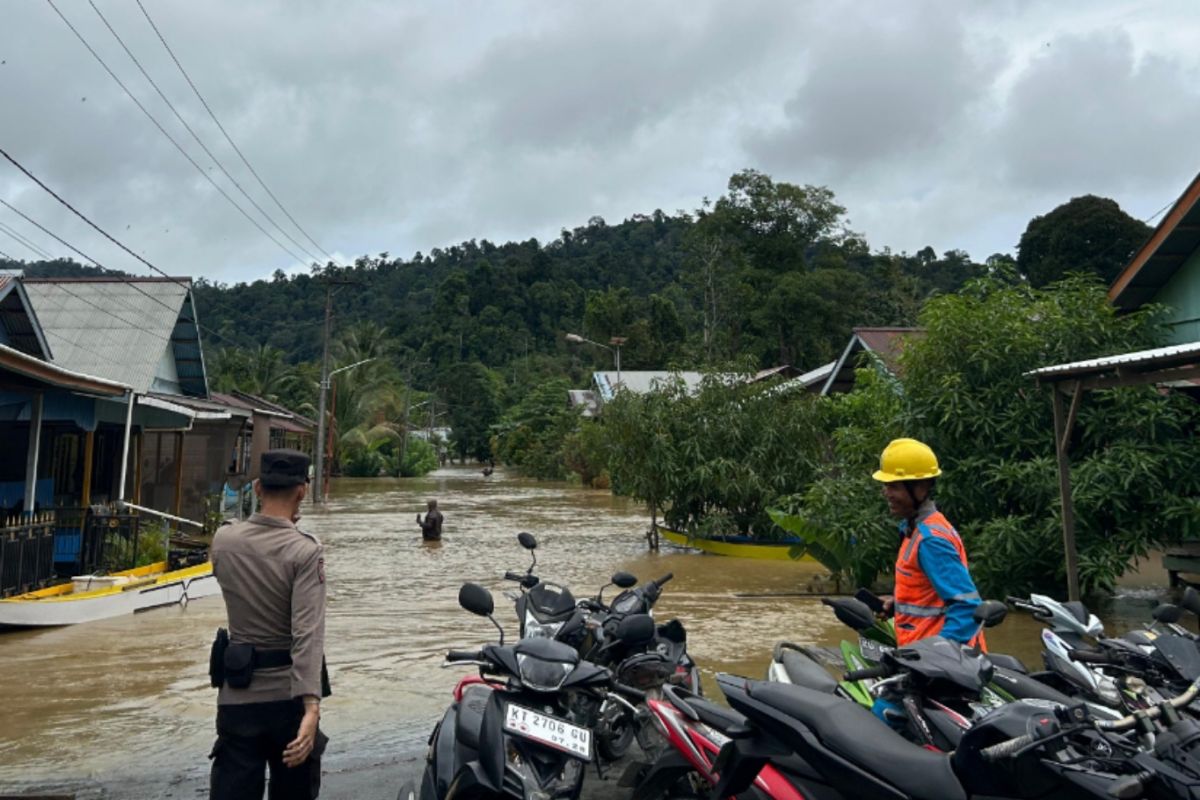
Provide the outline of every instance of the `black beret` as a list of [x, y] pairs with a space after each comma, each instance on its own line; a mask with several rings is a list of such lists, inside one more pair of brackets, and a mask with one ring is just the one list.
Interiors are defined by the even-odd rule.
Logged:
[[260, 479], [262, 486], [269, 488], [285, 488], [306, 483], [309, 478], [309, 467], [311, 460], [304, 452], [288, 449], [277, 449], [264, 452], [261, 459]]

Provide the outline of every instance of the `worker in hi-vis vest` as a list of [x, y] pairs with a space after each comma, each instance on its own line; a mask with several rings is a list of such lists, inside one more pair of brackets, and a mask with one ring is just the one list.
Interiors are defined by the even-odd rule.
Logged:
[[941, 473], [936, 456], [929, 446], [915, 439], [901, 438], [890, 442], [881, 455], [879, 469], [872, 478], [883, 483], [884, 493], [890, 513], [901, 520], [899, 529], [902, 536], [895, 564], [895, 596], [884, 605], [894, 616], [896, 638], [900, 646], [931, 636], [939, 636], [986, 650], [982, 629], [973, 614], [981, 599], [969, 572], [967, 554], [961, 537], [935, 505], [932, 496], [935, 480]]

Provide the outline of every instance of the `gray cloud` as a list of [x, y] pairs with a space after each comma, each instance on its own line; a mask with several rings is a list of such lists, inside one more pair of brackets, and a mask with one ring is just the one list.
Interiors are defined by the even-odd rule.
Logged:
[[813, 21], [804, 78], [783, 106], [784, 124], [766, 132], [749, 135], [750, 149], [767, 161], [823, 164], [833, 176], [860, 170], [865, 163], [896, 157], [908, 159], [950, 142], [972, 106], [990, 83], [1000, 62], [970, 46], [957, 8], [943, 3], [923, 2], [899, 5], [887, 16], [874, 13], [879, 6], [829, 9]]
[[[979, 256], [1011, 248], [1029, 218], [1082, 191], [1100, 192], [1146, 214], [1177, 194], [1193, 171], [1197, 59], [1186, 30], [1190, 5], [1093, 4], [1085, 17], [1050, 3], [947, 7], [941, 3], [771, 3], [574, 4], [455, 2], [430, 4], [211, 0], [204, 4], [158, 2], [147, 5], [184, 64], [253, 163], [310, 233], [330, 252], [410, 254], [470, 238], [543, 240], [596, 214], [615, 221], [636, 213], [694, 207], [721, 192], [730, 173], [749, 165], [780, 180], [829, 184], [875, 248], [962, 247]], [[144, 118], [46, 5], [7, 3], [0, 33], [0, 143], [101, 224], [172, 273], [249, 280], [295, 264], [213, 191]], [[109, 1], [100, 7], [184, 114], [261, 205], [287, 225], [215, 130], [135, 7]], [[2, 164], [0, 193], [108, 264], [143, 271]], [[211, 166], [150, 90], [86, 4], [58, 5], [195, 159]], [[34, 238], [57, 253], [64, 250], [37, 233]], [[29, 229], [0, 209], [0, 221]]]

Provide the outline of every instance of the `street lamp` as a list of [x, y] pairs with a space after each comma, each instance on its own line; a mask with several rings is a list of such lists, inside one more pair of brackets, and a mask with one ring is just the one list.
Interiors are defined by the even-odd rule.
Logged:
[[326, 418], [326, 394], [331, 385], [331, 380], [335, 374], [347, 371], [376, 359], [368, 358], [328, 372], [322, 380], [320, 386], [318, 425], [314, 470], [317, 486], [316, 490], [312, 495], [312, 502], [314, 506], [324, 504], [324, 477]]
[[617, 384], [614, 388], [614, 393], [621, 384], [620, 347], [628, 340], [624, 337], [614, 337], [610, 338], [610, 346], [587, 339], [575, 333], [567, 333], [565, 336], [566, 341], [574, 343], [584, 343], [599, 347], [614, 353], [617, 378]]

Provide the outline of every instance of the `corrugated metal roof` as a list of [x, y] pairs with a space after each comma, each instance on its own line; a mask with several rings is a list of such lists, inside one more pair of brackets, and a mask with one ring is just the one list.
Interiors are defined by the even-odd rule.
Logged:
[[1040, 380], [1047, 380], [1057, 376], [1079, 377], [1086, 374], [1093, 374], [1105, 372], [1114, 368], [1144, 366], [1166, 367], [1177, 366], [1200, 357], [1200, 341], [1184, 344], [1139, 351], [1045, 367], [1025, 373]]
[[131, 385], [139, 394], [154, 391], [199, 396], [207, 395], [203, 360], [188, 280], [182, 279], [25, 279], [25, 286], [43, 330], [54, 350], [55, 363], [71, 369]]
[[[647, 393], [676, 378], [681, 378], [689, 391], [698, 389], [704, 376], [702, 372], [640, 371], [624, 371], [620, 373], [620, 387], [641, 395]], [[612, 399], [618, 383], [618, 373], [613, 371], [594, 372], [594, 381], [601, 398], [606, 402]]]

